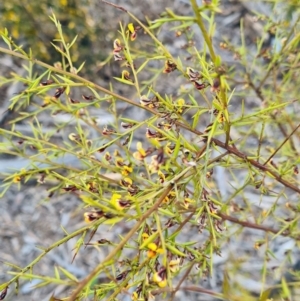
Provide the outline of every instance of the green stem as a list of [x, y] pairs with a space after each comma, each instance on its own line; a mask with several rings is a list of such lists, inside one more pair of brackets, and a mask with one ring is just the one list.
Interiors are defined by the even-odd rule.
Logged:
[[[9, 286], [16, 281], [23, 275], [28, 271], [33, 268], [35, 264], [36, 264], [48, 253], [55, 248], [63, 244], [71, 239], [88, 230], [92, 227], [90, 226], [95, 226], [95, 224], [92, 224], [78, 230], [70, 234], [58, 241], [53, 244], [49, 247], [47, 248], [37, 257], [29, 264], [18, 273], [10, 280], [6, 283], [1, 286], [5, 287]], [[97, 222], [97, 224], [99, 224], [104, 221], [102, 219]]]
[[[217, 55], [215, 53], [212, 42], [207, 30], [206, 29], [198, 6], [196, 0], [191, 0], [191, 4], [195, 15], [196, 17], [196, 22], [198, 25], [200, 29], [206, 44], [209, 50], [210, 56], [215, 68], [216, 69], [219, 65], [220, 64], [217, 59]], [[219, 96], [223, 106], [224, 114], [226, 117], [225, 125], [226, 137], [226, 147], [229, 143], [230, 139], [230, 128], [229, 113], [224, 111], [227, 111], [227, 101], [225, 84], [224, 80], [225, 80], [221, 75], [220, 77], [220, 92]]]
[[216, 66], [217, 61], [217, 57], [214, 51], [211, 39], [210, 38], [205, 27], [203, 20], [199, 11], [199, 9], [196, 0], [191, 0], [191, 4], [196, 17], [196, 22], [198, 25], [200, 29], [204, 39], [208, 47], [211, 58], [214, 65]]

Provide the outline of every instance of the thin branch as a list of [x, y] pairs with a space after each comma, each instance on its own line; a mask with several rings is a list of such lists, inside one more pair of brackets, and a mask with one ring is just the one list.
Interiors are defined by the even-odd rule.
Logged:
[[[290, 183], [289, 181], [282, 179], [281, 175], [275, 172], [271, 169], [267, 167], [255, 160], [248, 158], [247, 159], [247, 155], [241, 152], [236, 148], [232, 147], [221, 141], [215, 138], [211, 138], [211, 142], [220, 147], [227, 150], [229, 153], [234, 155], [239, 158], [244, 160], [254, 167], [266, 173], [270, 174], [280, 183], [294, 191], [300, 194], [300, 188]], [[178, 122], [176, 122], [177, 125], [196, 134], [197, 135], [202, 136], [206, 135], [204, 133], [195, 129], [190, 128], [190, 127], [182, 123]]]
[[189, 291], [201, 293], [210, 295], [215, 297], [221, 300], [228, 300], [227, 298], [223, 297], [223, 295], [219, 293], [217, 293], [211, 290], [206, 289], [196, 286], [185, 286], [180, 289], [184, 291]]
[[100, 220], [95, 223], [75, 231], [61, 239], [62, 240], [57, 241], [47, 248], [38, 256], [30, 263], [25, 267], [10, 280], [6, 283], [8, 287], [9, 286], [13, 283], [15, 282], [23, 275], [28, 271], [32, 269], [38, 262], [52, 250], [57, 247], [63, 244], [73, 238], [81, 234], [86, 231], [87, 231], [92, 227], [98, 225], [102, 222], [103, 222], [103, 218], [102, 220]]
[[191, 271], [194, 265], [194, 262], [192, 262], [176, 286], [174, 290], [173, 290], [169, 299], [169, 301], [172, 301], [174, 298], [177, 291], [180, 290], [180, 287], [186, 278], [187, 278]]
[[[281, 231], [280, 230], [272, 229], [274, 228], [264, 226], [246, 221], [242, 221], [237, 218], [221, 213], [219, 213], [218, 216], [219, 216], [224, 220], [230, 221], [234, 223], [238, 224], [244, 227], [249, 228], [265, 231], [263, 232], [270, 232], [276, 234], [277, 234]], [[288, 234], [281, 233], [282, 236], [288, 236]]]
[[[265, 100], [260, 88], [257, 88], [252, 81], [250, 76], [247, 72], [246, 76], [247, 75], [248, 82], [247, 83], [253, 90], [261, 101], [263, 104], [265, 101]], [[270, 115], [271, 117], [276, 123], [284, 137], [288, 137], [288, 135], [283, 125], [276, 119], [276, 115], [272, 113]], [[296, 147], [295, 146], [293, 142], [293, 140], [290, 140], [291, 147], [294, 152], [297, 153]]]
[[123, 7], [112, 3], [104, 0], [101, 0], [102, 2], [111, 6], [118, 9], [122, 10], [124, 12], [128, 13], [128, 11]]
[[281, 144], [266, 161], [263, 165], [266, 165], [276, 154], [282, 147], [291, 137], [297, 130], [300, 126], [300, 122], [297, 127], [287, 136]]
[[200, 29], [207, 46], [208, 46], [209, 51], [212, 61], [216, 67], [216, 61], [217, 57], [214, 50], [211, 40], [208, 34], [202, 19], [202, 17], [199, 11], [199, 8], [197, 4], [196, 0], [191, 0], [191, 4], [196, 17], [196, 22], [198, 25]]

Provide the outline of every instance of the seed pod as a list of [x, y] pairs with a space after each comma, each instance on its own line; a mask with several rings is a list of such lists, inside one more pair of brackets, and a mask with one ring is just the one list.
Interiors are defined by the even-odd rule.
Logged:
[[121, 122], [121, 126], [125, 129], [128, 129], [133, 127], [131, 126], [135, 125], [133, 123], [129, 123]]
[[90, 101], [95, 99], [95, 96], [93, 95], [88, 95], [90, 96], [86, 95], [82, 95], [82, 98], [85, 100]]
[[4, 288], [0, 294], [0, 300], [4, 300], [4, 298], [5, 298], [7, 293], [8, 287], [7, 287], [5, 288]]
[[54, 81], [50, 79], [49, 79], [45, 81], [43, 81], [39, 84], [42, 86], [45, 86], [50, 85], [54, 83]]
[[64, 92], [66, 88], [64, 87], [56, 89], [56, 91], [54, 95], [54, 96], [57, 100]]
[[177, 69], [177, 65], [173, 62], [171, 60], [167, 60], [165, 63], [165, 67], [163, 73], [170, 73]]
[[126, 278], [127, 275], [129, 271], [125, 271], [121, 273], [116, 276], [116, 280], [119, 281], [120, 281]]

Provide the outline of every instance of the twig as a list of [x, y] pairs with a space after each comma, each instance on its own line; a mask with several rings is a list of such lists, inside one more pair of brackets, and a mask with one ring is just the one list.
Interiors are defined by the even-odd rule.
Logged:
[[[248, 81], [247, 83], [253, 90], [261, 101], [262, 103], [266, 101], [265, 100], [260, 87], [256, 87], [252, 81], [250, 76], [247, 72], [247, 77]], [[276, 119], [276, 115], [272, 113], [270, 115], [271, 117], [276, 123], [284, 137], [288, 137], [288, 135], [285, 129], [281, 123]], [[292, 140], [290, 140], [291, 147], [294, 152], [297, 153], [296, 147], [295, 146]]]
[[[218, 216], [220, 216], [223, 220], [227, 220], [240, 225], [244, 227], [249, 228], [260, 230], [267, 232], [270, 232], [276, 234], [281, 231], [275, 229], [257, 224], [246, 221], [241, 221], [238, 219], [228, 215], [221, 213], [219, 213]], [[288, 234], [281, 233], [282, 236], [287, 236]]]
[[112, 3], [104, 0], [101, 0], [102, 2], [109, 5], [113, 7], [121, 10], [127, 13], [128, 11], [123, 7]]
[[[294, 191], [300, 194], [300, 188], [283, 179], [282, 179], [281, 175], [278, 174], [269, 168], [267, 167], [255, 160], [247, 158], [247, 155], [241, 152], [236, 148], [232, 147], [221, 141], [215, 138], [211, 138], [211, 142], [220, 147], [227, 150], [229, 153], [234, 155], [246, 161], [246, 162], [262, 171], [270, 174], [280, 183]], [[182, 123], [178, 122], [176, 122], [177, 125], [196, 134], [197, 135], [202, 136], [206, 135], [204, 133], [195, 129], [193, 129], [186, 125]]]
[[215, 291], [205, 289], [197, 286], [183, 286], [185, 287], [181, 287], [181, 290], [187, 291], [191, 291], [196, 292], [207, 294], [215, 297], [221, 300], [227, 300], [227, 298], [224, 298], [222, 294], [214, 292]]
[[186, 278], [187, 278], [191, 271], [194, 265], [194, 262], [192, 262], [176, 286], [174, 290], [173, 290], [169, 299], [169, 301], [172, 301], [174, 298], [177, 291], [180, 290], [180, 287]]
[[281, 148], [291, 137], [297, 130], [300, 126], [300, 124], [298, 124], [298, 125], [284, 140], [281, 144], [273, 153], [266, 161], [263, 165], [266, 165], [276, 154]]

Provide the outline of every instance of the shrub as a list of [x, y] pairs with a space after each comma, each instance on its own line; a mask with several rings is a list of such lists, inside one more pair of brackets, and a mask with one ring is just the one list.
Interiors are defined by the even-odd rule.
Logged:
[[[242, 235], [243, 230], [248, 228], [265, 233], [255, 244], [254, 250], [264, 250], [264, 264], [261, 270], [261, 282], [265, 283], [271, 273], [266, 264], [273, 254], [268, 243], [277, 236], [286, 236], [298, 241], [299, 183], [298, 171], [299, 157], [298, 91], [299, 79], [299, 21], [275, 20], [274, 16], [257, 15], [255, 21], [262, 26], [264, 33], [254, 43], [245, 41], [241, 21], [241, 45], [232, 45], [230, 39], [217, 42], [214, 37], [216, 30], [215, 19], [220, 13], [219, 1], [205, 1], [199, 7], [196, 0], [190, 0], [194, 15], [179, 15], [168, 9], [157, 19], [146, 24], [142, 22], [123, 7], [111, 4], [112, 8], [129, 15], [133, 23], [120, 24], [120, 30], [112, 44], [112, 60], [121, 67], [119, 76], [112, 79], [108, 88], [80, 76], [84, 63], [73, 63], [72, 51], [76, 44], [76, 36], [67, 42], [60, 23], [54, 13], [51, 18], [59, 34], [52, 44], [62, 60], [51, 65], [34, 58], [30, 50], [26, 51], [15, 43], [6, 29], [1, 33], [7, 48], [1, 47], [0, 51], [27, 62], [25, 75], [14, 74], [1, 80], [2, 85], [20, 82], [25, 88], [12, 98], [9, 108], [15, 115], [0, 131], [2, 138], [1, 153], [29, 159], [31, 166], [5, 176], [2, 195], [13, 185], [20, 185], [34, 179], [42, 186], [46, 181], [51, 183], [48, 199], [65, 192], [77, 195], [85, 209], [83, 218], [88, 224], [71, 233], [65, 232], [65, 236], [48, 247], [32, 262], [23, 268], [12, 266], [14, 271], [12, 279], [1, 285], [3, 300], [8, 286], [21, 280], [41, 279], [39, 286], [63, 285], [73, 290], [58, 298], [71, 301], [76, 299], [115, 300], [124, 292], [130, 293], [132, 300], [150, 300], [156, 296], [173, 299], [177, 291], [182, 290], [209, 294], [220, 299], [238, 300], [241, 290], [244, 298], [250, 295], [237, 286], [235, 280], [226, 276], [240, 266], [233, 256], [224, 275], [222, 292], [210, 291], [197, 285], [198, 280], [214, 273], [213, 259], [225, 252], [231, 239]], [[75, 246], [74, 261], [79, 250], [91, 243], [97, 248], [107, 247], [109, 253], [84, 279], [79, 280], [66, 269], [55, 267], [52, 275], [40, 275], [34, 272], [34, 266], [54, 249], [74, 237], [79, 237]], [[178, 57], [158, 39], [159, 33], [172, 24], [172, 39], [180, 39], [186, 43]], [[105, 224], [115, 231], [125, 228], [130, 229], [111, 240], [92, 241], [96, 232], [106, 228]], [[15, 128], [19, 124], [30, 124], [32, 131], [30, 136]], [[54, 130], [45, 131], [46, 121], [50, 116], [55, 126]], [[200, 233], [197, 241], [191, 240], [188, 232], [194, 229]], [[269, 291], [262, 285], [260, 300], [267, 300]], [[291, 293], [288, 285], [282, 280], [283, 296]], [[97, 277], [106, 274], [107, 282], [98, 284]], [[107, 126], [99, 126], [102, 118], [106, 118]], [[186, 280], [193, 285], [181, 286]], [[100, 109], [103, 117], [96, 117]]]
[[53, 23], [48, 16], [51, 11], [50, 4], [64, 29], [64, 36], [66, 39], [77, 36], [76, 42], [72, 48], [71, 57], [73, 62], [84, 60], [90, 72], [94, 70], [99, 60], [104, 60], [105, 56], [102, 52], [104, 41], [96, 38], [106, 34], [103, 28], [106, 20], [105, 16], [102, 17], [103, 22], [95, 22], [96, 3], [88, 5], [85, 1], [75, 0], [56, 0], [50, 1], [46, 0], [23, 2], [24, 3], [14, 0], [10, 1], [4, 1], [0, 6], [0, 20], [2, 24], [6, 24], [7, 29], [14, 40], [18, 40], [22, 46], [26, 51], [30, 48], [34, 56], [51, 63], [61, 58], [60, 53], [50, 46], [48, 40], [59, 39], [59, 35]]

